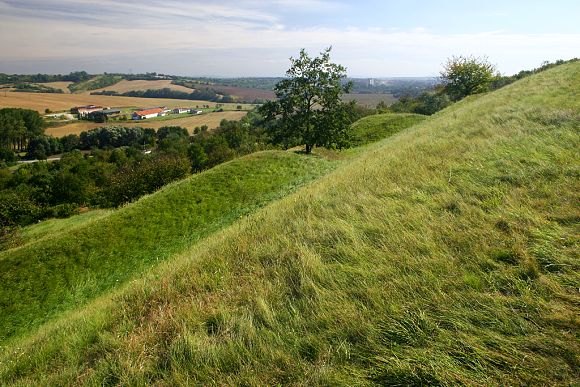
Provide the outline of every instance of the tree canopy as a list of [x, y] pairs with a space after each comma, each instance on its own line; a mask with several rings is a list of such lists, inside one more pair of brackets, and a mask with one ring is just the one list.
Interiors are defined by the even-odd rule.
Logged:
[[351, 87], [350, 83], [343, 84], [342, 80], [346, 77], [346, 67], [330, 62], [330, 47], [317, 57], [311, 58], [303, 48], [298, 58], [290, 58], [291, 66], [286, 74], [287, 78], [277, 83], [275, 87], [276, 100], [265, 103], [259, 110], [269, 124], [268, 128], [274, 141], [282, 144], [286, 147], [299, 144], [304, 144], [306, 153], [311, 153], [313, 146], [320, 146], [341, 149], [348, 146], [348, 130], [352, 105], [343, 103], [340, 95], [349, 91]]
[[42, 117], [39, 113], [33, 110], [14, 108], [4, 108], [0, 110], [0, 148], [20, 150], [26, 148], [29, 140], [34, 137], [41, 135], [44, 131], [45, 123]]
[[497, 77], [495, 66], [488, 62], [487, 58], [483, 57], [465, 56], [453, 56], [447, 60], [440, 74], [444, 85], [445, 92], [455, 101], [459, 100], [469, 95], [488, 91], [491, 84]]

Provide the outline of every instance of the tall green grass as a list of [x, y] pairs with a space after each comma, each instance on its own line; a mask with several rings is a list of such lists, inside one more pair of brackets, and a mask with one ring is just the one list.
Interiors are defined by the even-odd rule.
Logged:
[[16, 231], [14, 238], [15, 247], [23, 246], [30, 243], [36, 243], [45, 238], [52, 238], [59, 234], [67, 233], [77, 227], [86, 225], [89, 222], [109, 215], [113, 211], [102, 209], [96, 209], [80, 214], [72, 216], [68, 218], [55, 218], [46, 220], [39, 223], [24, 227], [21, 228]]
[[488, 95], [468, 98], [416, 126], [371, 147], [351, 163], [344, 163], [334, 172], [226, 228], [121, 289], [66, 317], [45, 326], [37, 333], [4, 347], [0, 356], [0, 382], [7, 384], [117, 384], [280, 385], [574, 385], [580, 383], [580, 313], [578, 243], [580, 211], [578, 207], [579, 178], [580, 64], [568, 64], [525, 79]]
[[393, 113], [389, 114], [380, 114], [365, 117], [352, 125], [351, 129], [352, 145], [359, 146], [378, 141], [391, 136], [426, 119], [427, 116], [417, 114], [403, 113]]
[[172, 255], [211, 233], [224, 227], [271, 201], [285, 195], [331, 169], [333, 164], [321, 158], [306, 157], [291, 153], [271, 151], [259, 153], [230, 162], [180, 182], [167, 186], [159, 192], [115, 212], [109, 212], [89, 222], [84, 217], [45, 223], [27, 229], [22, 233], [29, 242], [23, 246], [0, 253], [0, 339], [5, 339], [38, 326], [60, 312], [79, 306]]
[[[16, 333], [32, 330], [62, 311], [70, 310], [115, 287], [198, 240], [235, 221], [239, 215], [251, 212], [272, 200], [279, 198], [336, 167], [337, 163], [315, 157], [311, 158], [280, 152], [266, 152], [238, 160], [192, 178], [190, 182], [182, 182], [149, 197], [144, 203], [131, 205], [119, 211], [94, 211], [67, 219], [53, 219], [21, 229], [14, 239], [22, 246], [0, 254], [0, 281], [5, 282], [0, 293], [0, 335], [0, 341], [9, 338]], [[390, 115], [387, 123], [377, 127], [375, 137], [392, 135], [415, 122], [406, 115]], [[353, 131], [353, 137], [367, 143], [370, 129]], [[347, 159], [361, 150], [344, 155]]]

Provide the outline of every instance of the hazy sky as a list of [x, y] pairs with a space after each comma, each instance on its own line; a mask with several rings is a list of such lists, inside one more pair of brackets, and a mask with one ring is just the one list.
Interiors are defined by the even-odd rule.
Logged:
[[580, 0], [527, 1], [513, 0], [458, 1], [454, 0], [420, 1], [362, 0], [356, 1], [334, 0], [224, 0], [220, 1], [166, 0], [89, 1], [85, 0], [0, 0], [0, 72], [17, 73], [66, 73], [76, 70], [94, 72], [155, 72], [186, 75], [213, 76], [281, 76], [289, 66], [288, 57], [297, 55], [301, 47], [315, 55], [329, 45], [333, 45], [332, 61], [345, 65], [350, 76], [370, 77], [393, 76], [435, 76], [448, 56], [461, 54], [487, 55], [503, 74], [539, 66], [543, 60], [567, 59], [580, 55]]

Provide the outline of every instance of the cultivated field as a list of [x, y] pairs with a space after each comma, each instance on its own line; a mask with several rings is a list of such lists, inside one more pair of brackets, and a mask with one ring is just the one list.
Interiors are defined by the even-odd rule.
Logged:
[[[199, 87], [210, 87], [216, 90], [225, 92], [231, 95], [232, 97], [248, 101], [252, 101], [256, 99], [261, 99], [268, 100], [275, 99], [275, 95], [273, 91], [251, 88], [233, 87], [221, 86], [217, 85], [215, 86], [195, 85]], [[351, 94], [346, 94], [342, 97], [344, 101], [349, 101], [356, 100], [358, 105], [370, 107], [375, 107], [380, 101], [384, 101], [389, 106], [397, 100], [392, 94], [363, 94], [353, 93]]]
[[180, 126], [188, 129], [192, 135], [194, 127], [206, 125], [211, 129], [218, 127], [222, 119], [233, 120], [239, 120], [248, 113], [244, 111], [225, 111], [223, 112], [208, 113], [200, 115], [187, 115], [180, 118], [169, 120], [154, 120], [132, 121], [113, 121], [106, 124], [86, 121], [79, 121], [59, 127], [46, 128], [45, 133], [56, 137], [62, 137], [69, 134], [80, 134], [81, 132], [90, 130], [99, 127], [109, 125], [116, 125], [128, 127], [141, 127], [158, 129], [164, 126]]
[[234, 87], [228, 86], [214, 85], [194, 84], [194, 86], [201, 89], [205, 88], [209, 88], [213, 89], [217, 91], [223, 92], [228, 94], [235, 98], [246, 101], [253, 101], [256, 99], [263, 99], [265, 100], [274, 99], [275, 95], [273, 91], [254, 88]]
[[[0, 93], [0, 108], [9, 107], [32, 109], [43, 113], [46, 107], [53, 111], [67, 111], [72, 107], [92, 104], [110, 107], [139, 107], [166, 106], [170, 108], [181, 107], [190, 107], [194, 108], [208, 105], [215, 108], [216, 103], [212, 102], [196, 100], [188, 100], [126, 97], [80, 94], [60, 94], [38, 93], [26, 93], [8, 92], [6, 93]], [[222, 104], [225, 109], [235, 109], [238, 104]]]
[[[181, 107], [201, 107], [205, 105], [215, 107], [216, 103], [207, 101], [154, 98], [123, 97], [117, 96], [91, 95], [88, 93], [72, 94], [29, 93], [13, 92], [0, 93], [0, 108], [11, 107], [31, 109], [44, 113], [47, 108], [55, 112], [67, 111], [72, 107], [92, 104], [110, 107], [139, 107], [166, 106], [170, 108]], [[358, 104], [363, 106], [374, 107], [382, 100], [389, 105], [395, 102], [396, 98], [389, 94], [347, 94], [342, 98], [346, 101], [356, 100]], [[215, 89], [226, 91], [233, 96], [248, 100], [273, 98], [273, 92], [257, 89], [219, 87]], [[156, 83], [162, 85], [160, 82], [164, 82], [166, 87], [169, 81], [163, 80], [159, 81], [122, 81], [115, 85], [104, 89], [113, 91], [118, 86], [120, 90], [129, 88], [128, 82], [140, 82], [142, 87], [149, 88], [144, 82]], [[69, 82], [55, 82], [45, 84], [56, 88], [58, 84], [64, 91]], [[236, 109], [237, 103], [222, 104], [225, 110]], [[172, 89], [180, 88], [191, 91], [191, 89], [176, 85], [172, 85]], [[133, 85], [131, 90], [137, 90], [138, 85]], [[156, 88], [162, 88], [165, 86], [157, 86]]]
[[64, 93], [69, 94], [70, 94], [70, 89], [69, 91], [68, 86], [73, 83], [71, 82], [49, 82], [45, 83], [36, 83], [39, 85], [55, 88], [53, 89], [59, 89], [63, 90]]
[[159, 89], [168, 88], [172, 90], [185, 92], [190, 94], [193, 90], [189, 88], [183, 86], [172, 84], [170, 80], [121, 80], [121, 81], [111, 86], [95, 90], [86, 91], [82, 94], [89, 94], [93, 92], [97, 92], [106, 90], [109, 91], [115, 91], [121, 93], [132, 91], [144, 91], [150, 89]]
[[384, 101], [387, 105], [391, 105], [398, 100], [391, 94], [363, 94], [353, 93], [351, 94], [346, 94], [342, 97], [344, 101], [349, 101], [356, 100], [358, 105], [374, 108], [379, 102]]

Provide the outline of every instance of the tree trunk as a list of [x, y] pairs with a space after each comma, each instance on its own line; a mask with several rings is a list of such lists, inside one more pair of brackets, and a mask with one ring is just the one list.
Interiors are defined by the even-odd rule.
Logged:
[[312, 149], [312, 145], [310, 144], [305, 144], [305, 153], [307, 154], [311, 154]]

